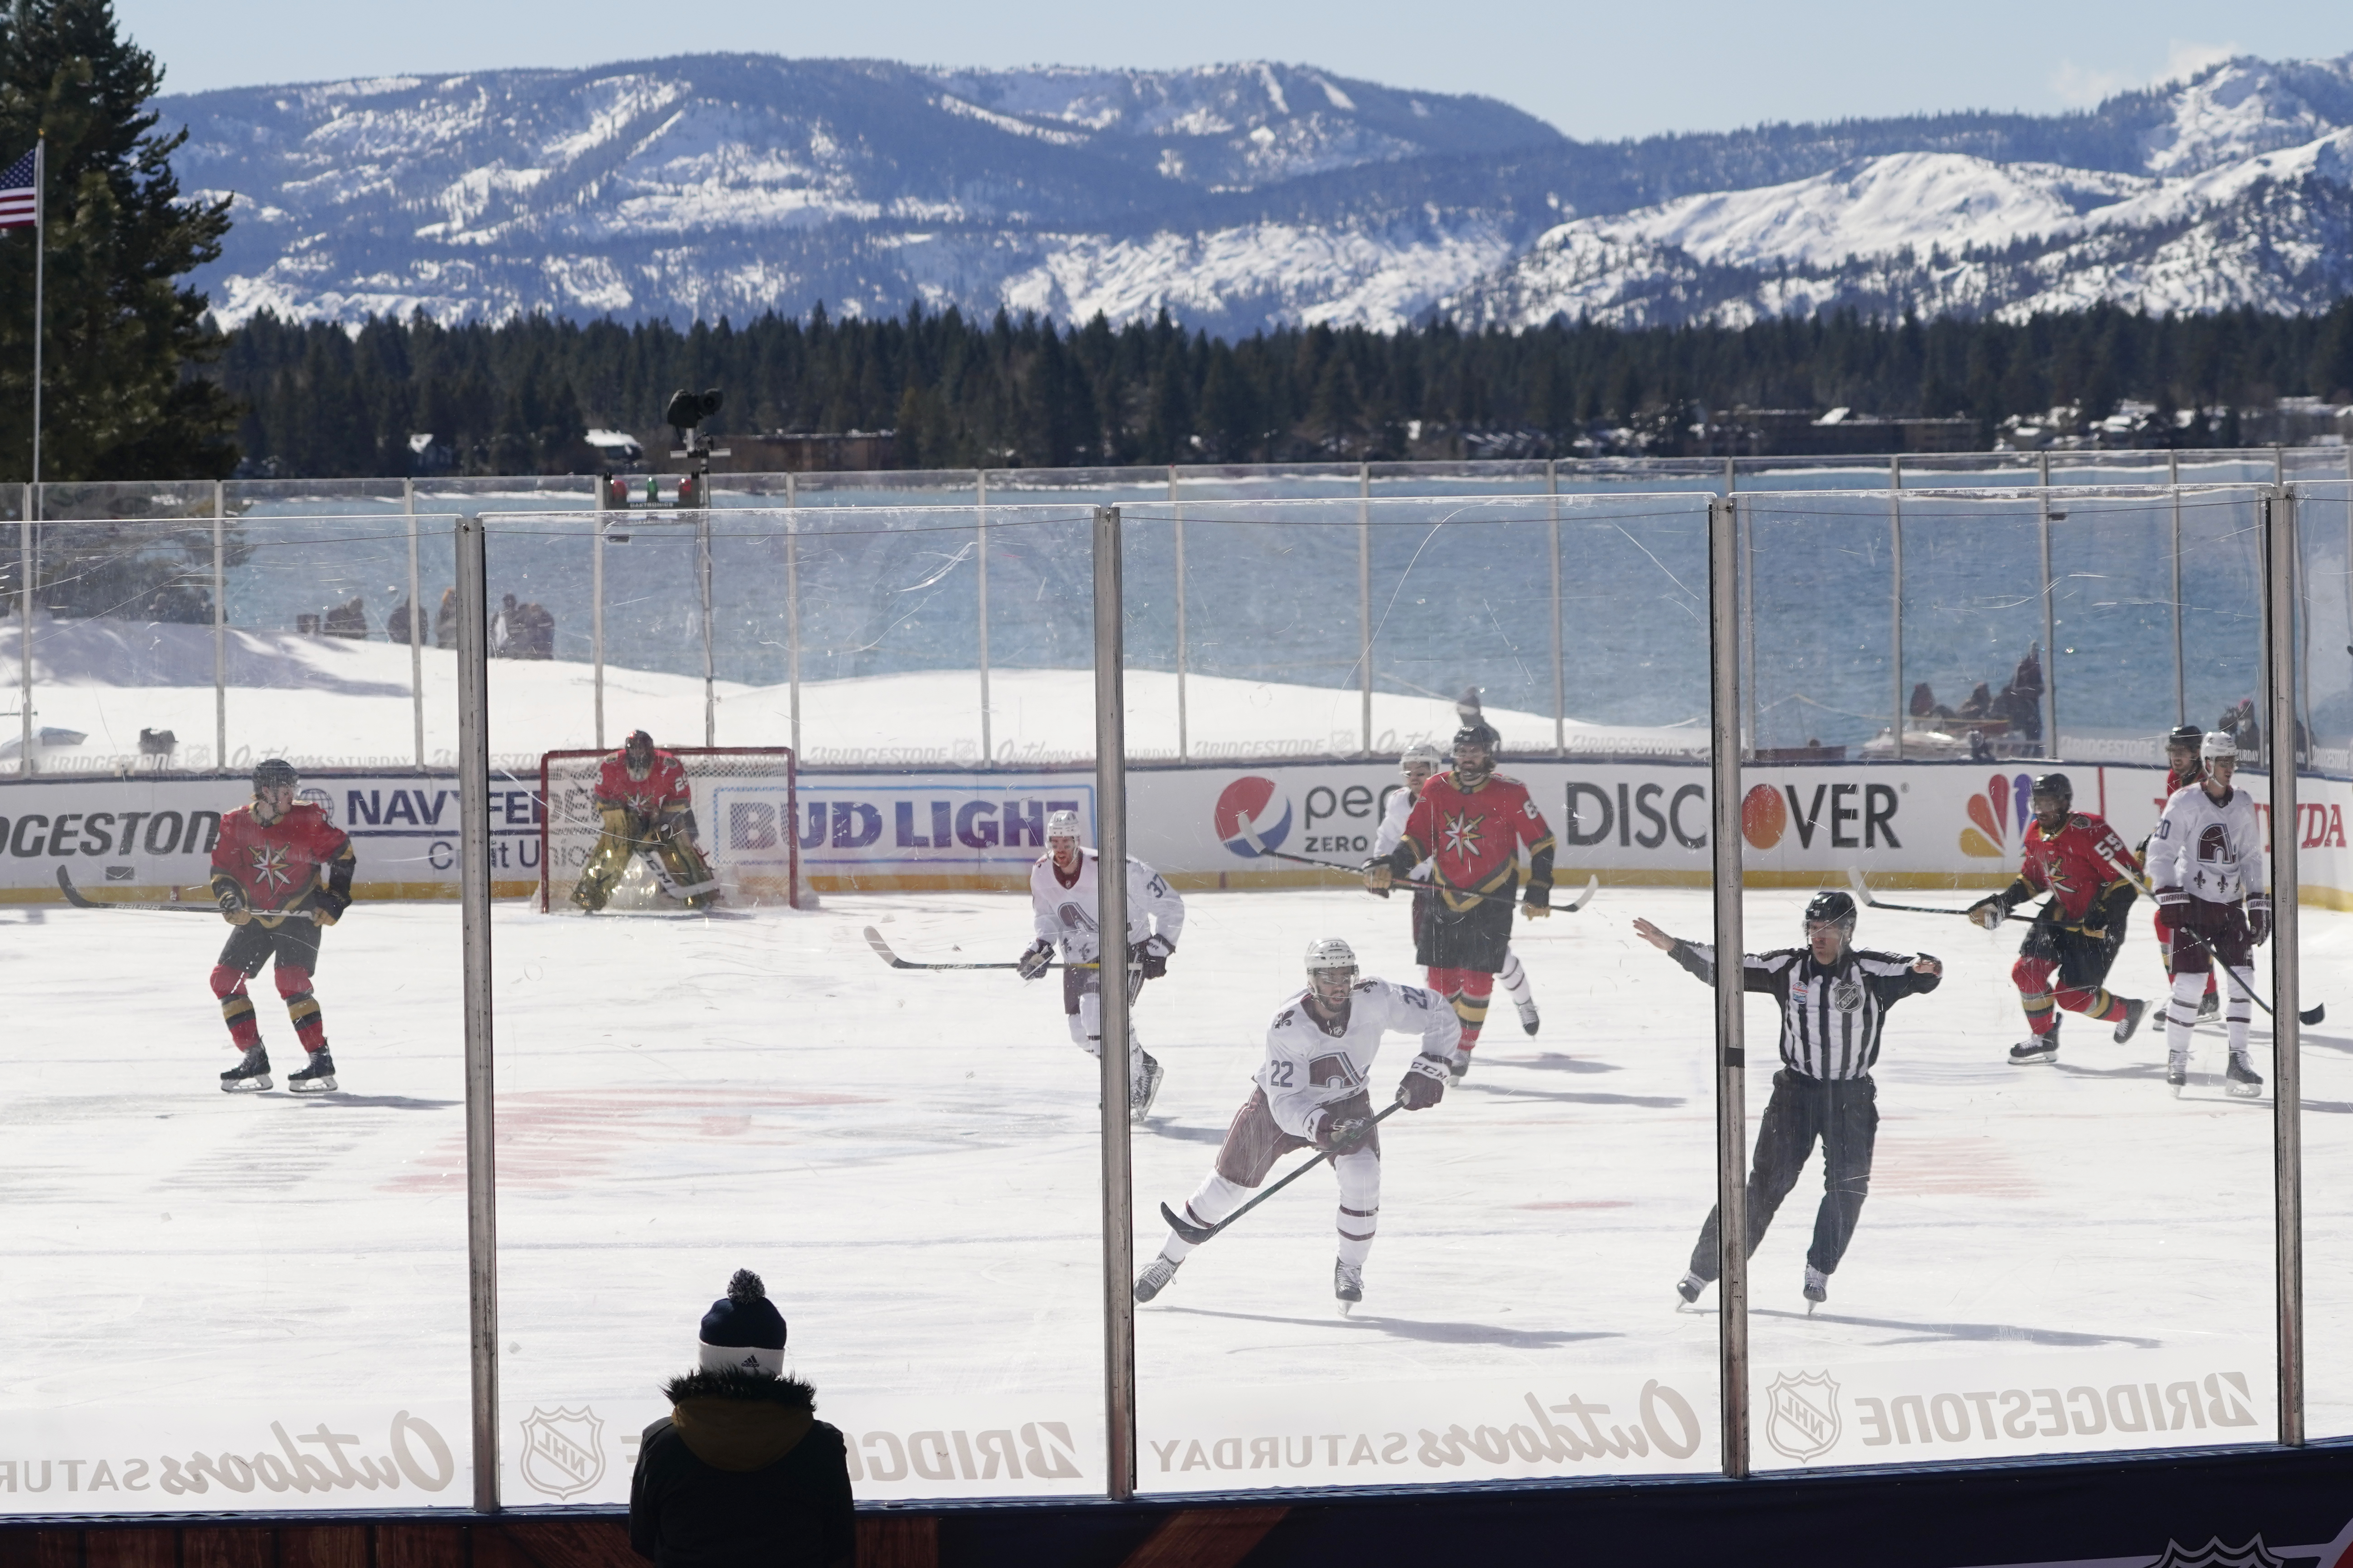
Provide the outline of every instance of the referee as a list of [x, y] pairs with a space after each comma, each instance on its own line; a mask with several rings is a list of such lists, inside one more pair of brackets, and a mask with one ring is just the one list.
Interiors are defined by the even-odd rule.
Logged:
[[[1852, 941], [1858, 910], [1849, 893], [1830, 890], [1815, 896], [1804, 912], [1807, 946], [1745, 955], [1744, 990], [1772, 994], [1781, 1009], [1780, 1067], [1760, 1123], [1747, 1190], [1748, 1252], [1752, 1256], [1781, 1202], [1792, 1190], [1818, 1136], [1824, 1149], [1824, 1189], [1807, 1259], [1803, 1293], [1812, 1304], [1826, 1300], [1827, 1284], [1852, 1236], [1868, 1187], [1878, 1116], [1871, 1071], [1878, 1057], [1887, 1009], [1903, 996], [1934, 991], [1941, 978], [1941, 963], [1926, 953], [1913, 957], [1854, 949]], [[1712, 1209], [1677, 1291], [1687, 1304], [1719, 1273], [1718, 1214]], [[1672, 938], [1646, 920], [1634, 921], [1637, 932], [1704, 982], [1714, 984], [1714, 948]]]

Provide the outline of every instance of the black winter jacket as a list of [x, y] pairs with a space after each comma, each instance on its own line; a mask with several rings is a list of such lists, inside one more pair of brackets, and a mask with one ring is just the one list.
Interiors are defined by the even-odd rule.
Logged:
[[646, 1428], [633, 1479], [628, 1528], [633, 1550], [661, 1568], [836, 1568], [855, 1563], [855, 1534], [844, 1438], [836, 1427], [814, 1419], [814, 1389], [799, 1380], [731, 1370], [695, 1372], [672, 1380], [663, 1391], [673, 1404], [672, 1415]]

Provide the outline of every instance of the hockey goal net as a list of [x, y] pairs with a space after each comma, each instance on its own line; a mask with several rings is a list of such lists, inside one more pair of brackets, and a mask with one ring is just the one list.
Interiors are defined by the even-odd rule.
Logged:
[[[708, 748], [664, 747], [681, 761], [691, 790], [696, 837], [720, 886], [719, 906], [741, 909], [759, 905], [805, 907], [800, 872], [794, 753], [787, 748]], [[617, 751], [551, 751], [543, 755], [541, 773], [540, 904], [543, 912], [577, 912], [570, 896], [599, 837], [602, 822], [592, 799], [599, 771]], [[675, 909], [678, 903], [663, 894], [662, 879], [648, 854], [635, 855], [606, 907], [617, 911]]]

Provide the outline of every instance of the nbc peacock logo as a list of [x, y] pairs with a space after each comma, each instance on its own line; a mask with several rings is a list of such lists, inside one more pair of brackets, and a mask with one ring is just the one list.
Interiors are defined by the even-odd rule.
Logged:
[[1984, 792], [1970, 796], [1966, 810], [1972, 826], [1962, 827], [1958, 845], [1964, 854], [1976, 858], [2007, 859], [2010, 853], [2009, 843], [2011, 831], [2021, 832], [2030, 816], [2031, 775], [2021, 773], [2013, 776], [1993, 775]]

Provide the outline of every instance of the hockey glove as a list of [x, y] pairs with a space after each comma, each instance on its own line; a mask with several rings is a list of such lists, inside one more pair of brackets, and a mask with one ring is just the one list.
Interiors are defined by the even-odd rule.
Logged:
[[2259, 946], [2264, 944], [2271, 933], [2272, 922], [2272, 904], [2268, 894], [2253, 894], [2246, 899], [2245, 909], [2253, 942]]
[[243, 925], [249, 922], [252, 917], [249, 908], [241, 890], [233, 885], [225, 885], [217, 891], [216, 901], [223, 917], [231, 924]]
[[1397, 1089], [1397, 1100], [1409, 1113], [1438, 1104], [1451, 1078], [1445, 1059], [1418, 1054], [1411, 1061]]
[[1157, 979], [1166, 975], [1168, 958], [1173, 955], [1174, 945], [1165, 937], [1155, 933], [1134, 946], [1132, 952], [1132, 963], [1139, 967], [1145, 979]]
[[1973, 921], [1988, 931], [1996, 930], [2009, 919], [2013, 905], [2006, 894], [1995, 894], [1986, 898], [1970, 906], [1966, 912]]
[[1040, 938], [1019, 955], [1016, 964], [1017, 970], [1023, 979], [1032, 981], [1043, 975], [1052, 965], [1054, 948], [1050, 942]]
[[1549, 889], [1531, 887], [1526, 894], [1522, 909], [1523, 918], [1530, 920], [1546, 919], [1553, 912], [1548, 901]]
[[1374, 1121], [1369, 1115], [1356, 1114], [1342, 1117], [1327, 1111], [1320, 1115], [1314, 1140], [1317, 1146], [1335, 1159], [1354, 1152], [1364, 1145], [1374, 1131]]
[[2158, 887], [2154, 891], [2159, 913], [2169, 927], [2179, 925], [2190, 904], [2190, 895], [2181, 887]]
[[1365, 862], [1363, 868], [1367, 889], [1379, 897], [1388, 898], [1394, 877], [1393, 868], [1385, 858], [1375, 858]]

